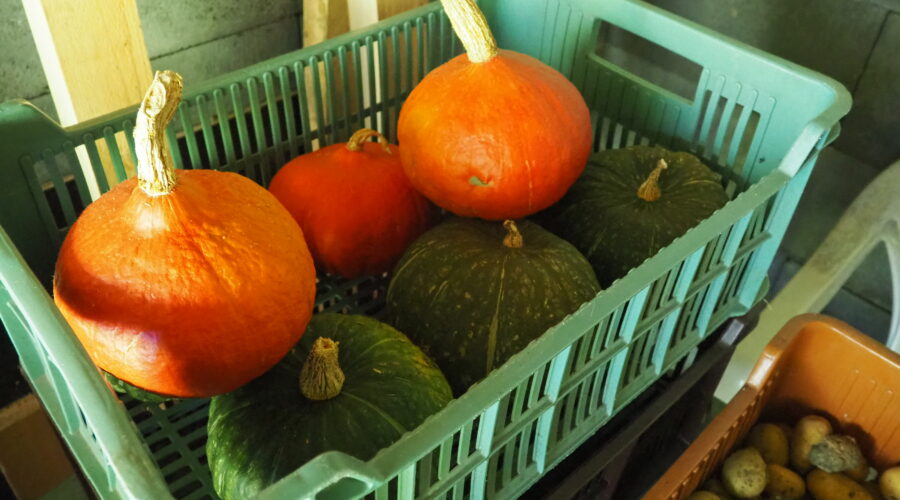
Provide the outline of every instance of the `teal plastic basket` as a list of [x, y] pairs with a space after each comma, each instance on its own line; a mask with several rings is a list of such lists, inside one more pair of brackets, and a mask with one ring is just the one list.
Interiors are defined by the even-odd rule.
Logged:
[[[262, 498], [511, 498], [520, 494], [680, 360], [693, 353], [703, 338], [726, 319], [744, 313], [753, 305], [818, 154], [838, 134], [837, 122], [851, 106], [847, 91], [832, 80], [729, 39], [638, 0], [483, 0], [481, 4], [501, 46], [532, 55], [559, 69], [581, 90], [593, 114], [596, 150], [642, 143], [692, 151], [721, 172], [733, 200], [586, 304], [438, 414], [366, 463], [335, 451], [319, 456], [262, 493]], [[0, 316], [21, 358], [24, 371], [97, 493], [104, 498], [215, 498], [205, 458], [207, 400], [187, 400], [160, 406], [143, 404], [112, 394], [46, 293], [58, 249], [67, 229], [93, 195], [126, 177], [136, 106], [64, 130], [24, 101], [0, 105], [0, 299]], [[242, 173], [266, 186], [277, 168], [299, 153], [348, 138], [355, 129], [370, 125], [394, 139], [397, 114], [406, 95], [424, 74], [462, 50], [438, 4], [430, 4], [365, 29], [255, 65], [199, 85], [188, 85], [183, 103], [167, 133], [178, 168], [214, 168]], [[604, 59], [597, 50], [599, 34], [611, 24], [678, 54], [702, 68], [693, 99], [685, 99]], [[321, 279], [317, 309], [378, 315], [384, 302], [384, 277], [350, 281]], [[82, 175], [78, 162], [90, 163], [96, 182]]]

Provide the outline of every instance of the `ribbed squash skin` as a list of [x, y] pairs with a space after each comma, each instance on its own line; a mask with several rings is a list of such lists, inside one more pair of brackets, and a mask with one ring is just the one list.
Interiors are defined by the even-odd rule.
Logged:
[[500, 223], [471, 219], [454, 218], [436, 226], [413, 243], [396, 267], [388, 289], [387, 302], [388, 322], [404, 332], [439, 364], [457, 395], [486, 375], [596, 294], [600, 289], [590, 265], [573, 246], [527, 220], [517, 222], [525, 244], [520, 248], [509, 248], [502, 243], [507, 230]]
[[[448, 384], [434, 363], [401, 333], [387, 325], [369, 317], [323, 313], [314, 316], [301, 340], [279, 364], [262, 376], [236, 391], [212, 399], [209, 413], [207, 455], [216, 493], [225, 500], [252, 498], [260, 491], [323, 452], [341, 451], [365, 461], [446, 405], [452, 397]], [[344, 385], [339, 396], [323, 401], [311, 401], [302, 396], [299, 387], [299, 374], [314, 341], [321, 336], [339, 342], [339, 361], [345, 375]]]
[[288, 210], [300, 226], [316, 263], [327, 272], [349, 278], [379, 274], [390, 270], [400, 257], [407, 246], [436, 221], [436, 210], [424, 197], [414, 190], [400, 164], [398, 147], [392, 144], [390, 153], [374, 142], [364, 142], [358, 151], [349, 150], [346, 143], [334, 144], [293, 159], [274, 176], [269, 189]]
[[[669, 151], [661, 147], [634, 146], [626, 148], [604, 151], [592, 157], [585, 171], [560, 202], [535, 217], [544, 227], [570, 242], [584, 254], [593, 266], [602, 286], [607, 287], [723, 206], [728, 200], [719, 176], [689, 153]], [[645, 201], [637, 196], [637, 191], [655, 167], [661, 157], [669, 164], [659, 177], [661, 197], [655, 201]]]
[[398, 119], [397, 130], [403, 167], [413, 186], [437, 205], [457, 215], [494, 220], [514, 219], [528, 216], [557, 202], [582, 172], [591, 149], [591, 120], [587, 105], [576, 87], [557, 71], [531, 56], [501, 49], [497, 56], [485, 63], [471, 63], [467, 55], [460, 55], [430, 72], [413, 90], [403, 105]]
[[60, 250], [53, 282], [54, 301], [96, 366], [145, 391], [181, 397], [208, 397], [228, 392], [247, 383], [274, 366], [299, 339], [312, 313], [316, 290], [315, 269], [300, 227], [274, 196], [250, 179], [233, 173], [201, 169], [176, 171], [177, 184], [171, 193], [156, 196], [143, 192], [136, 177], [124, 181], [89, 205], [69, 230]]

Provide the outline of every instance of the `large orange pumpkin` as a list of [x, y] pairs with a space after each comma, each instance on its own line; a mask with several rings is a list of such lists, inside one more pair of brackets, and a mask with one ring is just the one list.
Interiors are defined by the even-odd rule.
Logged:
[[300, 338], [311, 315], [315, 292], [315, 269], [299, 226], [273, 196], [251, 180], [236, 174], [206, 170], [173, 170], [163, 131], [180, 101], [181, 79], [176, 73], [158, 71], [138, 114], [135, 131], [138, 159], [138, 177], [123, 182], [89, 205], [70, 229], [60, 251], [54, 282], [54, 300], [94, 362], [102, 369], [142, 389], [179, 397], [205, 397], [228, 392], [259, 376], [279, 361]]
[[398, 125], [398, 136], [404, 168], [413, 185], [436, 204], [458, 215], [497, 220], [522, 218], [547, 207], [559, 200], [584, 169], [591, 147], [591, 126], [588, 108], [578, 90], [560, 73], [532, 57], [511, 51], [499, 50], [482, 14], [471, 0], [442, 0], [445, 10], [467, 51], [429, 73], [413, 90], [401, 109]]
[[[295, 158], [282, 168], [273, 178], [269, 189], [288, 209], [303, 230], [315, 261], [327, 272], [350, 278], [389, 271], [412, 241], [425, 231], [436, 218], [435, 208], [411, 186], [400, 164], [397, 146], [389, 144], [381, 134], [371, 129], [360, 129], [345, 143], [335, 144]], [[369, 137], [378, 137], [379, 143], [368, 141]]]

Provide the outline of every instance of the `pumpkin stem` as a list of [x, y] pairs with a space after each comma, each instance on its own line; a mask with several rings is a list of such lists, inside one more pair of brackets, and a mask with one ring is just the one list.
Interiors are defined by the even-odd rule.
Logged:
[[167, 195], [174, 189], [176, 181], [173, 163], [164, 134], [166, 126], [172, 118], [181, 100], [183, 84], [181, 76], [173, 71], [157, 71], [138, 111], [134, 130], [135, 148], [138, 161], [137, 169], [138, 185], [146, 193], [151, 196]]
[[299, 381], [301, 392], [308, 399], [318, 401], [330, 399], [340, 394], [345, 378], [338, 359], [339, 343], [327, 338], [321, 337], [316, 339], [301, 370]]
[[657, 165], [638, 189], [637, 194], [638, 197], [646, 201], [651, 202], [658, 200], [661, 196], [661, 191], [658, 182], [660, 176], [663, 170], [667, 168], [668, 165], [664, 159], [660, 158], [658, 161]]
[[512, 220], [505, 220], [503, 225], [507, 232], [506, 236], [504, 237], [503, 244], [509, 248], [522, 248], [524, 243], [523, 237], [514, 221]]
[[488, 61], [498, 54], [498, 50], [496, 42], [484, 16], [473, 0], [441, 0], [445, 12], [449, 18], [455, 32], [461, 41], [466, 50], [469, 60], [474, 63], [480, 63]]
[[357, 152], [362, 150], [362, 143], [373, 137], [377, 137], [378, 142], [386, 153], [391, 154], [392, 152], [388, 141], [382, 134], [375, 130], [367, 128], [363, 128], [358, 130], [351, 136], [346, 145], [346, 148], [351, 151]]

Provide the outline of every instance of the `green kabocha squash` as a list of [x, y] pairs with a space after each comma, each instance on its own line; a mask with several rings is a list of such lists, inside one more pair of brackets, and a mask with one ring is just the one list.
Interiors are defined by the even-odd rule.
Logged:
[[396, 266], [388, 289], [387, 308], [388, 321], [406, 334], [439, 364], [457, 395], [486, 375], [596, 294], [600, 289], [590, 264], [573, 246], [530, 221], [500, 223], [473, 219], [453, 218], [431, 229], [412, 244]]
[[446, 405], [452, 397], [447, 381], [432, 361], [400, 332], [374, 319], [362, 316], [323, 313], [314, 316], [300, 341], [283, 360], [267, 373], [234, 392], [212, 398], [209, 412], [207, 454], [215, 491], [225, 500], [252, 498], [260, 491], [323, 452], [340, 451], [366, 461]]
[[145, 390], [128, 383], [107, 372], [103, 372], [107, 381], [112, 389], [119, 394], [125, 394], [138, 401], [146, 403], [158, 404], [177, 399], [181, 399], [173, 396], [164, 395]]
[[584, 172], [559, 203], [535, 217], [546, 228], [570, 242], [584, 254], [594, 267], [601, 285], [606, 287], [723, 206], [728, 200], [719, 176], [689, 153], [669, 151], [661, 147], [634, 146], [604, 151], [593, 157]]

